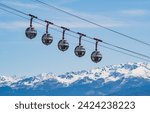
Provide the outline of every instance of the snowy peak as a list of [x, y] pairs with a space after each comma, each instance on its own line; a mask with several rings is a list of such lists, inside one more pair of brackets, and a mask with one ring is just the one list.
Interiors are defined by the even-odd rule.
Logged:
[[76, 72], [69, 72], [65, 74], [59, 75], [55, 75], [51, 73], [44, 73], [36, 76], [28, 77], [21, 77], [21, 78], [13, 76], [0, 76], [0, 86], [6, 85], [4, 86], [18, 87], [22, 86], [27, 87], [36, 87], [46, 82], [44, 81], [50, 81], [50, 80], [61, 84], [67, 86], [68, 86], [75, 83], [79, 81], [82, 81], [83, 84], [87, 84], [101, 79], [104, 83], [113, 82], [125, 78], [137, 77], [138, 78], [149, 79], [150, 81], [150, 64], [146, 63], [128, 63], [124, 64], [114, 65], [107, 66], [103, 68], [95, 68], [87, 71], [85, 70], [80, 71]]
[[126, 63], [128, 64], [123, 64], [107, 66], [103, 68], [95, 68], [87, 71], [83, 70], [83, 71], [67, 73], [63, 75], [59, 76], [60, 77], [62, 78], [59, 78], [59, 82], [63, 83], [67, 83], [70, 84], [75, 82], [79, 80], [81, 80], [85, 78], [89, 78], [91, 80], [95, 81], [99, 79], [103, 79], [105, 83], [112, 81], [113, 81], [113, 82], [118, 80], [122, 78], [136, 77], [140, 77], [146, 79], [150, 79], [150, 64], [144, 63]]
[[13, 87], [12, 84], [16, 83], [23, 79], [23, 77], [11, 76], [0, 76], [0, 87], [3, 87], [8, 86]]
[[10, 84], [18, 81], [22, 78], [20, 78], [16, 76], [0, 76], [0, 84]]
[[111, 76], [113, 76], [117, 74], [118, 76], [119, 74], [125, 77], [139, 77], [146, 78], [150, 78], [150, 64], [144, 63], [128, 63], [126, 64], [115, 65], [107, 67], [107, 73], [108, 71], [110, 75], [109, 76], [113, 75]]

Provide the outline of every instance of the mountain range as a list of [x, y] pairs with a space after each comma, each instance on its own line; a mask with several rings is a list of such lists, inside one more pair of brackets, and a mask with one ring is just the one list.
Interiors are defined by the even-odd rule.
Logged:
[[52, 73], [44, 73], [34, 76], [28, 76], [24, 77], [16, 76], [4, 76], [0, 75], [0, 95], [3, 96], [150, 96], [150, 64], [146, 63], [127, 63], [125, 64], [113, 65], [107, 66], [103, 68], [96, 68], [89, 70], [84, 70], [76, 72], [68, 72], [64, 74], [58, 75], [56, 75]]

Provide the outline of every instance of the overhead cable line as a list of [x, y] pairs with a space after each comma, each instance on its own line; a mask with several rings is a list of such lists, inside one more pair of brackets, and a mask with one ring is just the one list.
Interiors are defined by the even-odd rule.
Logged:
[[150, 43], [148, 43], [144, 41], [138, 39], [128, 35], [115, 30], [109, 28], [102, 25], [89, 20], [82, 17], [69, 12], [64, 10], [57, 7], [44, 2], [39, 0], [32, 0], [38, 2], [39, 3], [49, 7], [50, 8], [52, 8], [56, 10], [67, 14], [74, 17], [87, 22], [94, 25], [107, 30], [115, 33], [124, 37], [132, 40], [140, 43], [146, 45], [150, 47]]
[[[112, 44], [109, 43], [101, 40], [99, 39], [101, 43], [114, 47], [128, 52], [135, 54], [140, 56], [145, 57], [149, 59], [150, 59], [150, 56], [149, 56], [136, 52], [133, 51], [119, 46]], [[82, 33], [83, 35], [81, 36], [85, 37], [89, 39], [95, 40], [95, 38], [93, 38], [90, 36], [88, 36]], [[62, 26], [57, 25], [53, 23], [51, 24], [56, 27], [61, 28]], [[80, 33], [70, 30], [69, 31], [75, 34], [79, 34]], [[45, 20], [38, 18], [35, 19], [45, 22]]]
[[0, 3], [1, 6], [15, 11], [24, 15], [28, 16], [28, 14], [21, 11], [17, 9], [11, 7], [2, 3]]
[[25, 19], [30, 20], [28, 18], [18, 14], [8, 10], [1, 7], [0, 8], [0, 9], [4, 11], [12, 14], [20, 17]]
[[[114, 51], [120, 53], [130, 56], [135, 58], [149, 62], [150, 62], [150, 60], [142, 58], [143, 57], [140, 57], [127, 53], [114, 49], [103, 45], [100, 46], [106, 49]], [[24, 19], [29, 20], [29, 19], [25, 17], [20, 15], [13, 12], [0, 7], [0, 9], [4, 11], [14, 15], [17, 16], [18, 16]], [[96, 44], [92, 42], [85, 39], [81, 39], [84, 41], [92, 44]], [[75, 38], [79, 38], [76, 36], [72, 35], [68, 33], [65, 34], [67, 35]], [[53, 30], [61, 33], [63, 32], [59, 30], [54, 28], [51, 28]], [[45, 25], [39, 22], [35, 21], [34, 22], [40, 25], [45, 26]]]
[[[118, 50], [113, 49], [106, 46], [101, 45], [102, 47], [113, 50], [114, 51], [122, 53], [133, 57], [147, 61], [150, 61], [148, 60], [149, 58], [150, 60], [150, 57], [136, 52], [129, 50], [126, 49], [121, 47], [117, 46], [104, 42], [105, 44], [118, 48], [131, 53], [136, 54], [140, 56], [148, 58], [146, 59], [140, 57], [130, 54], [123, 52], [122, 52]], [[2, 7], [8, 8], [19, 13], [24, 14], [30, 16], [32, 15], [28, 14], [27, 14], [19, 10], [9, 7], [10, 6], [5, 7], [6, 5], [3, 4], [1, 6], [1, 4], [0, 2], [1, 7], [2, 6], [4, 6]], [[82, 36], [89, 38], [88, 37], [91, 39], [95, 39], [94, 40], [96, 39], [85, 35]], [[11, 13], [13, 12], [9, 11], [5, 9], [1, 8], [1, 9], [10, 13]], [[17, 16], [24, 17], [22, 18], [29, 19], [27, 18], [22, 16], [17, 14]], [[44, 21], [45, 23], [45, 21], [36, 17], [36, 19], [41, 20], [39, 21]], [[78, 38], [76, 36], [72, 35], [71, 36]], [[77, 33], [73, 31], [73, 33], [80, 34], [78, 33]], [[60, 26], [56, 25], [54, 26], [58, 27]], [[13, 13], [14, 14], [16, 15], [16, 13]], [[68, 34], [66, 35], [71, 35], [69, 34]], [[84, 40], [86, 41], [87, 40], [83, 39]], [[100, 42], [102, 42], [101, 39]], [[59, 32], [61, 32], [60, 30]]]

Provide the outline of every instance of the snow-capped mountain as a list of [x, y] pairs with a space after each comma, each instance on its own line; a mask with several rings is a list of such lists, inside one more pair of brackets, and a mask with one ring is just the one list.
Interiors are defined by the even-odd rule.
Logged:
[[44, 73], [36, 76], [28, 77], [4, 76], [0, 76], [0, 95], [61, 95], [93, 95], [145, 95], [150, 95], [150, 64], [146, 63], [128, 63], [124, 64], [107, 66], [103, 68], [95, 68], [87, 71], [85, 70], [80, 71], [76, 72], [69, 72], [65, 74], [60, 75], [56, 75], [51, 73]]
[[19, 78], [16, 76], [0, 76], [0, 87], [1, 87], [5, 85], [10, 85], [15, 82], [19, 81], [21, 78]]

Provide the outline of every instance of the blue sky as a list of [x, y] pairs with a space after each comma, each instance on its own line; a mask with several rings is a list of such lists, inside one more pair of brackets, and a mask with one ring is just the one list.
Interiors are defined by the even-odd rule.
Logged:
[[[17, 75], [21, 76], [28, 75], [36, 75], [44, 72], [45, 73], [52, 72], [56, 74], [61, 74], [69, 71], [76, 71], [84, 69], [89, 69], [97, 67], [102, 67], [107, 65], [124, 63], [129, 62], [142, 62], [144, 61], [135, 58], [100, 47], [99, 49], [103, 55], [103, 60], [97, 64], [93, 63], [90, 59], [90, 55], [94, 49], [94, 45], [88, 43], [83, 41], [83, 44], [87, 51], [85, 56], [83, 58], [79, 58], [74, 55], [74, 49], [78, 42], [78, 39], [68, 36], [65, 38], [70, 42], [70, 47], [68, 51], [64, 52], [58, 51], [57, 44], [60, 39], [62, 34], [51, 29], [48, 30], [54, 38], [52, 45], [46, 46], [41, 43], [41, 37], [45, 31], [45, 27], [35, 23], [32, 24], [38, 29], [38, 34], [36, 38], [32, 40], [27, 39], [25, 36], [25, 29], [29, 26], [29, 21], [0, 10], [0, 75]], [[47, 3], [54, 5], [60, 8], [102, 25], [134, 37], [144, 41], [150, 43], [150, 31], [150, 1], [148, 0], [83, 0], [41, 0]], [[49, 8], [37, 3], [32, 0], [1, 0], [1, 3], [4, 3], [10, 6], [24, 11], [24, 12], [33, 14], [43, 19], [47, 19], [59, 25], [65, 26], [73, 30], [77, 31], [82, 32], [90, 36], [100, 38], [105, 41], [113, 44], [127, 48], [147, 55], [150, 55], [149, 47], [123, 37], [106, 30], [97, 27], [88, 23], [65, 14]]]

